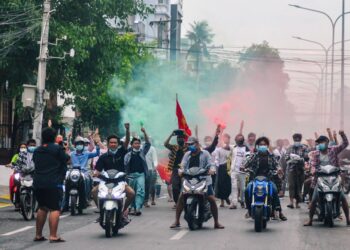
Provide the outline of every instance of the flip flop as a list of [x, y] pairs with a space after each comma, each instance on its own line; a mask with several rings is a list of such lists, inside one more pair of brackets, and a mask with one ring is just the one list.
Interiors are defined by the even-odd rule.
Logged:
[[224, 229], [225, 227], [221, 225], [216, 225], [215, 224], [214, 229]]
[[60, 238], [58, 238], [54, 240], [50, 240], [50, 243], [62, 243], [66, 241]]
[[39, 238], [34, 238], [33, 241], [36, 242], [40, 242], [45, 241], [48, 239], [43, 236]]
[[172, 229], [179, 228], [182, 226], [179, 224], [172, 224], [170, 227]]

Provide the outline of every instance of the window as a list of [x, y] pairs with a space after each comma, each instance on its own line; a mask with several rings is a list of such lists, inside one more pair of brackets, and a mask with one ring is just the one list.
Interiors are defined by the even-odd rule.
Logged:
[[161, 4], [169, 4], [169, 0], [158, 0], [158, 3]]

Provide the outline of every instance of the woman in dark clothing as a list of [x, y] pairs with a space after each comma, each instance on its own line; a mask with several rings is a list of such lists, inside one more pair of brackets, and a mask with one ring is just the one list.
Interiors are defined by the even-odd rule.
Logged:
[[230, 202], [229, 198], [232, 189], [231, 184], [231, 178], [229, 174], [230, 172], [230, 164], [228, 164], [228, 160], [231, 153], [231, 148], [229, 144], [230, 140], [230, 135], [226, 134], [222, 137], [224, 137], [225, 145], [215, 150], [213, 154], [215, 158], [215, 164], [217, 167], [217, 172], [215, 186], [215, 196], [220, 199], [221, 199], [221, 203], [220, 207], [224, 207], [224, 202], [225, 200], [229, 206]]

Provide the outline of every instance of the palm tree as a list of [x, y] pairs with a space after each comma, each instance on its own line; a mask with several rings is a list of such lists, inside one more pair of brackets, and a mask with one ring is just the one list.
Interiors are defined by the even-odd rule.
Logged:
[[186, 36], [192, 43], [188, 51], [186, 59], [189, 55], [194, 55], [196, 59], [196, 68], [197, 74], [198, 76], [200, 60], [202, 56], [209, 57], [209, 53], [207, 47], [207, 45], [211, 43], [214, 36], [210, 27], [209, 26], [207, 21], [202, 21], [198, 22], [194, 22], [193, 24], [190, 24], [191, 28], [192, 29], [187, 32]]

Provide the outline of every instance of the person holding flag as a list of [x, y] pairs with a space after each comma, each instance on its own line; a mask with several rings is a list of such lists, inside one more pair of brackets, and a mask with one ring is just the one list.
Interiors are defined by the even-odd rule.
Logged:
[[[165, 147], [170, 150], [168, 167], [169, 171], [172, 171], [171, 180], [172, 189], [174, 202], [177, 203], [180, 194], [181, 186], [181, 179], [178, 173], [179, 166], [185, 153], [188, 151], [187, 146], [184, 144], [188, 137], [192, 135], [192, 133], [187, 123], [186, 119], [184, 115], [181, 107], [176, 96], [176, 114], [178, 121], [178, 129], [173, 131], [164, 143]], [[177, 145], [170, 144], [170, 140], [175, 136], [177, 136]]]

